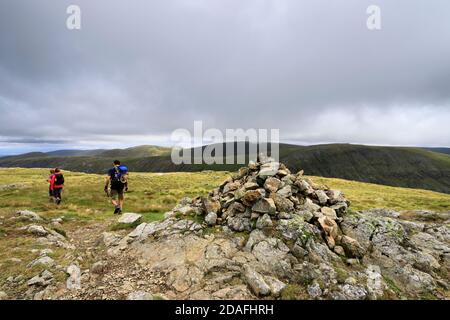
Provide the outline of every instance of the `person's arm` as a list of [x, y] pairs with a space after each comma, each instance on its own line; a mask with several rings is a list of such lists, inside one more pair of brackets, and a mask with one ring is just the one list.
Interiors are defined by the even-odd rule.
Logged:
[[108, 175], [105, 180], [105, 185], [104, 189], [106, 193], [107, 192], [109, 187], [111, 177]]

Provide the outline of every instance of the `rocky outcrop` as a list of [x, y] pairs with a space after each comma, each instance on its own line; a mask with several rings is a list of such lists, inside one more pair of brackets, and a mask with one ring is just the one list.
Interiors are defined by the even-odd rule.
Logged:
[[126, 252], [135, 256], [142, 266], [156, 272], [164, 272], [167, 277], [166, 283], [172, 299], [250, 299], [262, 297], [289, 298], [289, 291], [304, 293], [293, 298], [328, 299], [391, 299], [428, 297], [443, 298], [448, 297], [448, 279], [450, 248], [450, 232], [447, 219], [444, 224], [434, 225], [427, 222], [404, 220], [401, 213], [390, 210], [372, 210], [364, 212], [349, 212], [350, 203], [342, 192], [317, 185], [301, 173], [293, 174], [284, 165], [272, 162], [260, 162], [241, 169], [206, 196], [193, 199], [183, 199], [166, 217], [163, 222], [142, 223], [132, 232], [119, 240], [115, 234], [104, 234], [109, 256], [119, 256]]

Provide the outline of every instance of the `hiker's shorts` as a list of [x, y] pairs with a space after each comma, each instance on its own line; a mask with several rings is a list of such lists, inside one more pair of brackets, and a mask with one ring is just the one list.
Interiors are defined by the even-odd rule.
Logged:
[[122, 188], [121, 190], [111, 189], [110, 195], [113, 200], [123, 200], [124, 198], [124, 191]]

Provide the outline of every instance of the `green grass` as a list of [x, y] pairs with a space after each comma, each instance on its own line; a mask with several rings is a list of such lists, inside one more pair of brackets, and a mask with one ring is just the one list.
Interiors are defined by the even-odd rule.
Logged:
[[396, 210], [431, 210], [441, 212], [450, 211], [450, 195], [426, 190], [405, 188], [393, 187], [374, 184], [351, 181], [340, 179], [316, 177], [311, 177], [315, 183], [328, 185], [329, 187], [343, 191], [351, 202], [351, 208], [354, 210], [364, 210], [372, 208], [388, 208]]

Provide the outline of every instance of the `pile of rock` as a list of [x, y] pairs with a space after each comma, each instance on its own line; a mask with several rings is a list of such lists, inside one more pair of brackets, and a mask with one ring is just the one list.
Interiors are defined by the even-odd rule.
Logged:
[[185, 199], [171, 211], [166, 214], [166, 218], [197, 215], [204, 216], [205, 223], [209, 226], [223, 225], [224, 229], [236, 232], [250, 232], [255, 229], [263, 230], [268, 228], [279, 229], [284, 225], [289, 224], [288, 220], [300, 220], [319, 228], [329, 248], [342, 255], [361, 257], [363, 253], [358, 243], [353, 239], [342, 234], [339, 225], [350, 204], [341, 191], [332, 190], [325, 186], [318, 185], [303, 175], [303, 171], [294, 174], [283, 164], [267, 159], [240, 169], [237, 174], [227, 179], [217, 188], [210, 192], [207, 197], [199, 197], [192, 200]]

